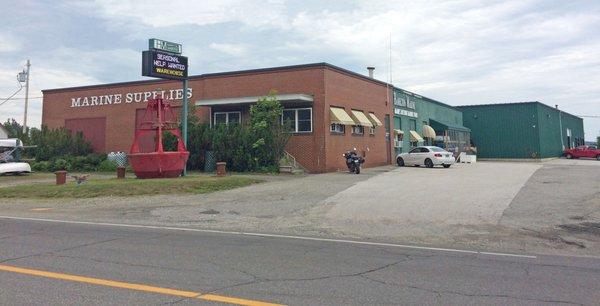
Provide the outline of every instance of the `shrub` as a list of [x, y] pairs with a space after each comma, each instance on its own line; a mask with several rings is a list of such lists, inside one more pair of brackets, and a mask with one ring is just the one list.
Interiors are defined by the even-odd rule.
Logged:
[[241, 172], [245, 171], [276, 172], [278, 168], [278, 163], [284, 151], [285, 146], [290, 136], [285, 130], [280, 120], [283, 109], [280, 103], [275, 99], [275, 92], [271, 92], [268, 96], [259, 100], [257, 104], [251, 107], [251, 122], [247, 124], [218, 125], [213, 127], [203, 124], [192, 123], [189, 127], [189, 135], [188, 150], [190, 154], [188, 162], [188, 169], [202, 169], [204, 160], [204, 152], [208, 150], [213, 151], [217, 161], [226, 161], [228, 169]]
[[47, 161], [56, 158], [79, 156], [85, 156], [92, 153], [92, 144], [85, 140], [82, 133], [80, 132], [73, 134], [67, 128], [50, 129], [45, 126], [42, 126], [41, 130], [35, 129], [31, 131], [31, 140], [32, 144], [37, 146], [34, 151], [34, 156], [37, 161]]
[[118, 166], [116, 162], [112, 161], [110, 161], [106, 159], [107, 160], [103, 160], [99, 165], [97, 169], [98, 171], [109, 172], [115, 172]]
[[43, 172], [50, 171], [52, 164], [51, 166], [51, 162], [47, 161], [38, 161], [40, 162], [35, 162], [31, 163], [31, 168], [35, 171], [39, 172]]
[[56, 159], [53, 163], [51, 167], [51, 171], [59, 171], [63, 170], [67, 171], [70, 170], [71, 166], [69, 162], [67, 160], [63, 159]]

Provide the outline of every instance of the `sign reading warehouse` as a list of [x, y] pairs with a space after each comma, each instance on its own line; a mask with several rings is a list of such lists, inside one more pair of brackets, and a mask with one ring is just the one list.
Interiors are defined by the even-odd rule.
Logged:
[[188, 61], [187, 57], [157, 50], [142, 51], [142, 75], [152, 77], [177, 80], [183, 80], [187, 78], [188, 74]]

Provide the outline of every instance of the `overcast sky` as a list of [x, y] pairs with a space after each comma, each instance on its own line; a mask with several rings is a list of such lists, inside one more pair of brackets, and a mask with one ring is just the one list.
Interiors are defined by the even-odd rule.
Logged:
[[[361, 73], [366, 73], [366, 66], [376, 66], [375, 77], [385, 81], [389, 80], [390, 32], [392, 55], [392, 80], [394, 85], [452, 105], [478, 104], [537, 100], [577, 115], [600, 116], [600, 1], [543, 0], [493, 1], [464, 0], [448, 1], [257, 1], [224, 0], [212, 1], [147, 0], [143, 1], [15, 1], [1, 0], [3, 17], [0, 23], [0, 98], [5, 98], [19, 88], [15, 76], [24, 66], [26, 59], [31, 59], [31, 98], [29, 122], [38, 127], [41, 121], [41, 89], [136, 80], [141, 79], [141, 51], [147, 49], [149, 38], [154, 37], [182, 43], [190, 62], [190, 74], [197, 74], [318, 62], [327, 62]], [[0, 120], [14, 117], [21, 123], [23, 114], [23, 99], [17, 99], [0, 106]], [[584, 118], [586, 140], [593, 140], [600, 132], [600, 118]], [[24, 89], [17, 96], [24, 97]]]

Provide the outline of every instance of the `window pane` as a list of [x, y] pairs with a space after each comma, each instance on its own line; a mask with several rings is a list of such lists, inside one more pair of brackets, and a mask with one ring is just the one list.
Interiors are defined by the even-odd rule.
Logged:
[[230, 124], [234, 123], [232, 124], [240, 123], [240, 113], [236, 112], [231, 112], [227, 115], [229, 116], [228, 121], [229, 125]]
[[298, 110], [298, 120], [311, 120], [311, 110], [309, 109], [302, 109]]
[[295, 119], [295, 111], [293, 110], [284, 110], [283, 112], [283, 116], [284, 122], [290, 120], [294, 121]]
[[283, 113], [283, 123], [286, 128], [287, 129], [293, 131], [295, 130], [295, 111], [293, 110], [284, 110]]
[[309, 120], [299, 120], [298, 123], [298, 132], [310, 132], [311, 130], [311, 121]]
[[214, 117], [215, 125], [218, 124], [226, 124], [226, 113], [215, 113]]

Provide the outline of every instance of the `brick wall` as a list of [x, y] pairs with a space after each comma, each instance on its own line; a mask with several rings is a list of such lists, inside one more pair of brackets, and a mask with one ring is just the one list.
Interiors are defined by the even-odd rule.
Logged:
[[[367, 114], [373, 111], [383, 123], [386, 114], [391, 114], [391, 105], [386, 103], [388, 96], [386, 85], [322, 65], [313, 65], [308, 67], [277, 69], [202, 76], [190, 79], [189, 85], [193, 93], [190, 103], [200, 100], [265, 95], [271, 90], [275, 90], [280, 94], [309, 94], [314, 96], [313, 113], [313, 132], [305, 134], [293, 134], [286, 149], [296, 158], [298, 162], [312, 172], [320, 172], [342, 170], [346, 167], [340, 153], [355, 146], [360, 152], [368, 148], [366, 167], [388, 164], [387, 151], [391, 146], [386, 142], [384, 126], [378, 127], [374, 136], [369, 136], [367, 128], [363, 136], [353, 136], [349, 127], [344, 135], [332, 135], [329, 131], [329, 106], [345, 107], [348, 112], [352, 109], [362, 110]], [[159, 89], [167, 91], [181, 88], [181, 82], [169, 81], [155, 81], [102, 85], [79, 88], [44, 91], [42, 123], [52, 128], [64, 126], [67, 119], [78, 119], [106, 117], [106, 140], [105, 151], [128, 151], [134, 137], [136, 121], [136, 110], [145, 107], [146, 103], [142, 101], [128, 103], [124, 101], [126, 93], [153, 91]], [[123, 103], [88, 107], [71, 107], [71, 98], [106, 95], [108, 94], [122, 94]], [[210, 107], [197, 107], [196, 112], [202, 122], [210, 122]], [[180, 106], [182, 100], [176, 100], [173, 105]]]

